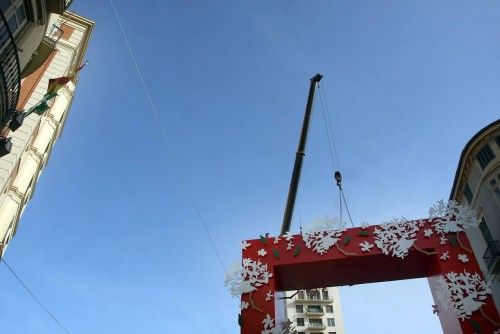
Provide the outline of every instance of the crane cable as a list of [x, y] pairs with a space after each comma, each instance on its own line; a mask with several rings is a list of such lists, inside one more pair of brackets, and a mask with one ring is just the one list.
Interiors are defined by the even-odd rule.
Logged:
[[322, 85], [318, 84], [320, 98], [320, 102], [323, 114], [323, 118], [327, 137], [332, 167], [335, 171], [334, 155], [335, 158], [337, 169], [334, 174], [335, 181], [339, 189], [339, 218], [342, 223], [342, 213], [343, 207], [344, 205], [351, 224], [353, 228], [354, 225], [348, 206], [342, 185], [342, 176], [340, 172], [340, 164], [336, 147], [335, 140], [330, 112], [328, 106], [325, 93]]

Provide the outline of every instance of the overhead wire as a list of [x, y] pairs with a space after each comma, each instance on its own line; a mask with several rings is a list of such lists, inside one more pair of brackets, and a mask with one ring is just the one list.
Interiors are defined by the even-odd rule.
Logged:
[[[127, 48], [145, 94], [162, 137], [165, 142], [172, 153], [176, 153], [168, 137], [164, 126], [160, 119], [155, 103], [154, 103], [148, 88], [145, 82], [144, 77], [138, 63], [130, 44], [126, 33], [113, 0], [110, 0], [115, 17], [121, 31], [122, 36]], [[212, 248], [216, 255], [220, 264], [224, 271], [226, 271], [226, 267], [218, 250], [211, 234], [202, 215], [198, 205], [181, 169], [174, 159], [172, 159], [173, 164], [176, 169], [182, 184], [188, 196], [196, 214], [210, 243]]]
[[6, 267], [22, 286], [31, 296], [39, 305], [51, 318], [59, 327], [67, 333], [69, 334], [70, 333], [52, 313], [46, 308], [27, 285], [19, 276], [13, 269], [5, 260], [4, 258], [0, 258], [0, 261], [3, 262]]

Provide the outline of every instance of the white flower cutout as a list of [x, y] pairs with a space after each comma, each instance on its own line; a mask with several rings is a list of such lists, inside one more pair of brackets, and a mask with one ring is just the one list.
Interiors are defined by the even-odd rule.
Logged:
[[444, 261], [450, 258], [449, 254], [448, 253], [450, 252], [446, 251], [444, 252], [443, 252], [440, 258], [440, 259]]
[[365, 242], [359, 244], [359, 247], [360, 245], [362, 251], [365, 252], [369, 252], [372, 250], [370, 249], [374, 247], [374, 245], [367, 242], [367, 241], [363, 241]]
[[280, 236], [276, 236], [274, 239], [273, 244], [278, 244], [281, 239], [280, 240]]
[[241, 246], [242, 250], [246, 250], [251, 244], [249, 243], [245, 240], [241, 242]]
[[465, 254], [458, 254], [458, 260], [459, 260], [464, 263], [470, 262], [469, 261], [469, 259], [467, 255]]
[[264, 324], [264, 329], [273, 328], [274, 326], [274, 319], [269, 316], [271, 315], [267, 314], [265, 319], [261, 322]]
[[258, 252], [258, 255], [262, 257], [264, 257], [267, 253], [268, 252], [264, 249], [260, 249]]
[[240, 309], [243, 310], [248, 309], [249, 305], [249, 303], [244, 301], [242, 301], [240, 305]]
[[425, 237], [429, 238], [430, 237], [433, 235], [433, 231], [430, 229], [425, 229], [424, 232]]
[[287, 250], [291, 250], [294, 246], [293, 242], [291, 240], [287, 245]]
[[287, 241], [291, 241], [293, 238], [294, 237], [292, 233], [290, 232], [286, 232], [284, 236], [286, 240]]
[[268, 290], [270, 291], [266, 294], [266, 299], [264, 300], [269, 301], [273, 298], [273, 295], [272, 290]]
[[448, 240], [443, 234], [440, 238], [440, 245], [445, 245], [447, 242]]

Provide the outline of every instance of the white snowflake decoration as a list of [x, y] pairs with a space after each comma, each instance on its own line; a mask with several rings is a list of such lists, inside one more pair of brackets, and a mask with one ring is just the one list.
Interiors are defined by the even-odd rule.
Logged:
[[244, 301], [242, 301], [240, 305], [240, 309], [243, 310], [248, 309], [249, 305], [249, 303]]
[[294, 235], [290, 232], [286, 232], [284, 236], [286, 240], [287, 241], [291, 241], [294, 237]]
[[433, 231], [430, 229], [425, 229], [424, 232], [424, 236], [428, 238], [432, 236], [433, 235]]
[[248, 258], [243, 258], [243, 265], [236, 265], [226, 273], [225, 284], [228, 288], [232, 296], [239, 298], [242, 294], [251, 292], [257, 290], [257, 288], [268, 283], [273, 274], [268, 271], [268, 265], [261, 262], [260, 260], [254, 261]]
[[450, 252], [447, 251], [443, 252], [440, 258], [440, 259], [444, 261], [450, 258], [449, 253]]
[[264, 324], [264, 329], [270, 329], [274, 327], [274, 321], [269, 314], [267, 314], [265, 319], [261, 322]]
[[359, 247], [360, 245], [362, 251], [365, 252], [371, 252], [371, 248], [375, 246], [374, 245], [366, 241], [363, 241], [365, 242], [359, 244]]
[[457, 274], [453, 272], [445, 274], [446, 279], [442, 277], [438, 281], [436, 286], [437, 298], [441, 309], [452, 311], [462, 320], [469, 318], [473, 312], [477, 310], [483, 305], [487, 295], [492, 293], [488, 283], [481, 279], [480, 275], [476, 273], [474, 274], [464, 271], [463, 273]]
[[251, 244], [249, 243], [245, 240], [241, 242], [241, 246], [242, 250], [247, 250], [247, 249]]
[[268, 313], [262, 322], [264, 326], [264, 328], [261, 332], [261, 334], [297, 334], [297, 332], [292, 325], [292, 322], [289, 321], [283, 322], [275, 327], [274, 325], [274, 321]]
[[434, 225], [436, 232], [440, 234], [444, 234], [454, 232], [460, 232], [471, 227], [478, 227], [479, 221], [476, 217], [475, 211], [468, 206], [459, 204], [455, 201], [452, 200], [446, 203], [446, 202], [442, 200], [429, 209], [429, 218], [432, 219], [438, 218], [438, 221]]
[[276, 236], [274, 239], [273, 244], [278, 244], [281, 239], [280, 240], [280, 236]]
[[467, 255], [465, 254], [458, 254], [458, 260], [459, 260], [464, 263], [470, 262], [469, 261], [469, 259]]
[[292, 241], [290, 241], [289, 243], [288, 241], [287, 248], [288, 252], [290, 250], [294, 247], [294, 245]]
[[266, 299], [264, 300], [269, 301], [273, 298], [273, 295], [272, 290], [268, 290], [270, 291], [266, 294]]
[[416, 239], [414, 238], [419, 229], [416, 222], [409, 222], [404, 218], [399, 219], [394, 219], [387, 223], [380, 225], [380, 229], [376, 227], [373, 233], [375, 236], [375, 243], [380, 250], [386, 255], [390, 253], [394, 256], [401, 258], [405, 258]]
[[333, 246], [337, 243], [345, 229], [345, 224], [340, 223], [337, 219], [333, 219], [326, 217], [325, 219], [321, 219], [316, 221], [302, 236], [307, 248], [311, 249], [321, 255], [325, 253]]
[[266, 250], [262, 248], [262, 249], [259, 250], [258, 253], [259, 256], [264, 257], [267, 253], [267, 251]]
[[441, 235], [440, 240], [440, 245], [444, 245], [446, 244], [448, 240], [445, 236], [446, 235]]

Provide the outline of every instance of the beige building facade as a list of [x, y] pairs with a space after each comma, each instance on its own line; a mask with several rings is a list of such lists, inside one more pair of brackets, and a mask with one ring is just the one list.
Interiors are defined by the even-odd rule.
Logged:
[[333, 287], [320, 289], [308, 290], [290, 291], [285, 293], [286, 309], [285, 318], [291, 321], [298, 334], [345, 334], [340, 299], [339, 288]]
[[[67, 117], [75, 91], [76, 80], [67, 84], [58, 91], [58, 96], [50, 100], [48, 110], [41, 116], [33, 113], [26, 117], [19, 128], [13, 131], [4, 125], [2, 132], [2, 138], [11, 138], [12, 146], [10, 152], [0, 158], [0, 256], [4, 254], [9, 242], [15, 234], [18, 227], [19, 221], [28, 201], [32, 198], [35, 187], [42, 171], [49, 159], [53, 146], [60, 135]], [[87, 46], [95, 23], [76, 14], [67, 11], [61, 14], [51, 13], [46, 18], [44, 34], [41, 39], [49, 44], [51, 48], [46, 48], [40, 43], [40, 51], [26, 63], [16, 110], [27, 110], [38, 103], [47, 92], [49, 79], [66, 76], [76, 70], [83, 62]], [[42, 58], [38, 58], [42, 52], [46, 52]]]
[[465, 146], [461, 155], [455, 177], [450, 197], [451, 200], [455, 200], [460, 203], [470, 205], [476, 210], [480, 223], [478, 228], [471, 228], [466, 231], [473, 250], [486, 280], [490, 282], [493, 293], [493, 297], [498, 311], [500, 312], [500, 258], [500, 247], [499, 243], [500, 237], [500, 119], [485, 127], [475, 134]]

